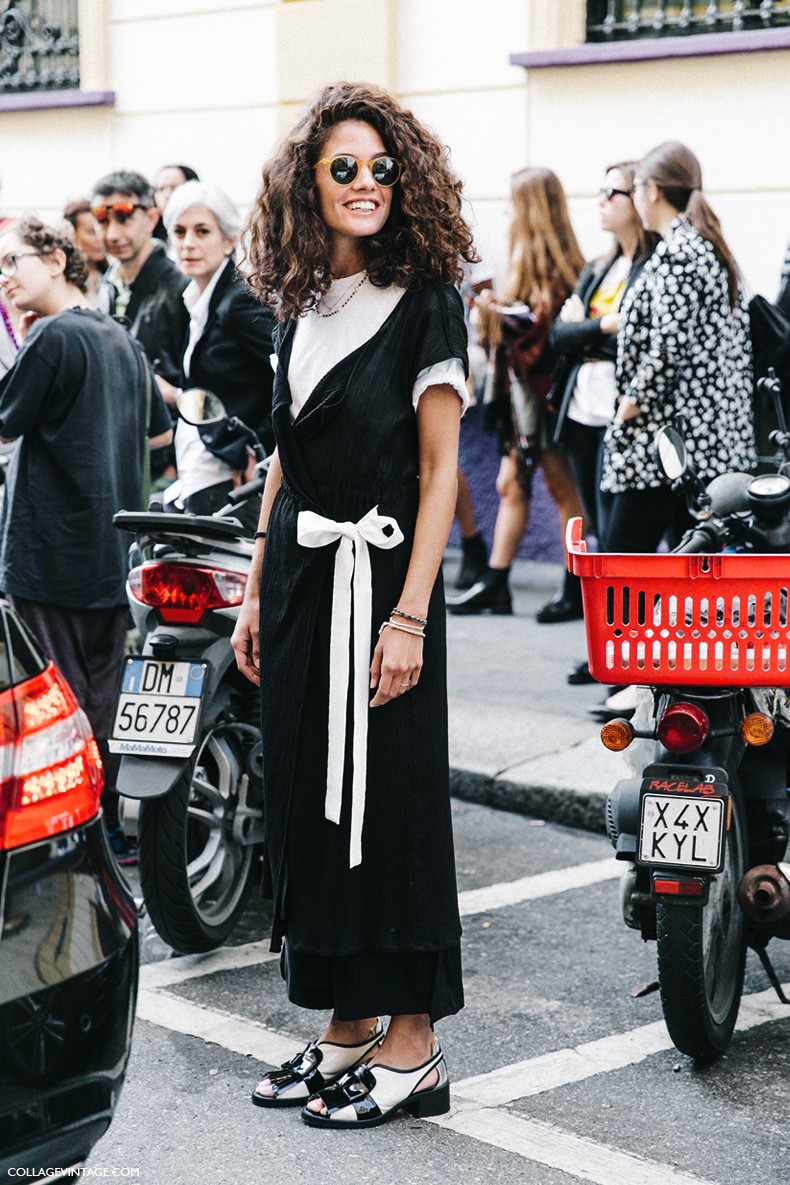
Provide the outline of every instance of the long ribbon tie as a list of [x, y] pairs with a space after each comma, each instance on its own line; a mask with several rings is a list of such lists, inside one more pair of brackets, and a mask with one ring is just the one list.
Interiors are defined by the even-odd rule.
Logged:
[[329, 716], [325, 817], [336, 824], [340, 823], [346, 740], [346, 709], [348, 692], [352, 618], [353, 614], [353, 715], [350, 868], [360, 865], [362, 857], [361, 845], [365, 806], [368, 718], [369, 676], [371, 645], [372, 586], [369, 544], [387, 551], [400, 544], [404, 537], [395, 518], [378, 514], [377, 506], [356, 523], [335, 521], [310, 511], [300, 511], [297, 520], [297, 540], [303, 547], [320, 548], [340, 540], [335, 558], [330, 646]]

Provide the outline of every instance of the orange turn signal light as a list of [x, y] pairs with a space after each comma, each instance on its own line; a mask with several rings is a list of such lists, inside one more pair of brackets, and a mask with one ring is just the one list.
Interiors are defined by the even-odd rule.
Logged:
[[608, 750], [617, 752], [625, 750], [630, 745], [634, 738], [634, 731], [631, 725], [627, 720], [618, 718], [608, 722], [601, 728], [601, 741]]
[[740, 731], [744, 741], [751, 746], [762, 746], [766, 744], [772, 739], [774, 731], [774, 723], [770, 717], [762, 713], [751, 713], [743, 720]]

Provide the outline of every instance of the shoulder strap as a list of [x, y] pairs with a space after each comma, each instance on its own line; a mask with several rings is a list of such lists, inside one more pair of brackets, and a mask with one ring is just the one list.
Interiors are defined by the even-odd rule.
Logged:
[[149, 504], [151, 489], [151, 459], [148, 435], [150, 426], [152, 395], [152, 381], [151, 370], [146, 359], [142, 357], [145, 375], [146, 397], [145, 416], [143, 438], [143, 466], [142, 489], [142, 509], [147, 510]]

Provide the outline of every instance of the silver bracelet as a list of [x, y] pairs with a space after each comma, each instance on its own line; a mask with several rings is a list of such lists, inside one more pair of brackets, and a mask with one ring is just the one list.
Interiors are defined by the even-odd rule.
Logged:
[[414, 627], [397, 623], [388, 620], [383, 622], [379, 630], [379, 637], [387, 627], [422, 638], [426, 637], [425, 636], [424, 630], [418, 627]]

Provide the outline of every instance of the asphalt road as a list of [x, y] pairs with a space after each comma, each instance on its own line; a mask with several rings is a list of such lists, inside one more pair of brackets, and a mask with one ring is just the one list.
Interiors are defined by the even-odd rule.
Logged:
[[[458, 870], [465, 929], [464, 949], [467, 1007], [437, 1027], [450, 1067], [454, 1110], [432, 1122], [399, 1116], [381, 1129], [356, 1133], [314, 1131], [302, 1125], [297, 1111], [264, 1111], [249, 1104], [249, 1093], [267, 1066], [284, 1060], [320, 1031], [324, 1016], [300, 1012], [286, 1001], [276, 962], [266, 952], [267, 905], [253, 901], [233, 946], [209, 956], [153, 962], [142, 968], [140, 1004], [128, 1077], [112, 1126], [87, 1165], [103, 1177], [116, 1169], [146, 1185], [233, 1181], [235, 1185], [288, 1185], [292, 1182], [452, 1185], [576, 1185], [784, 1185], [790, 1175], [790, 1138], [786, 1086], [790, 1072], [790, 1010], [775, 1002], [756, 957], [749, 955], [742, 1023], [725, 1058], [702, 1071], [670, 1046], [656, 993], [633, 994], [655, 979], [655, 950], [619, 920], [617, 878], [604, 837], [469, 803], [454, 802]], [[780, 979], [790, 981], [790, 945], [774, 943]], [[149, 938], [147, 957], [163, 954]]]

